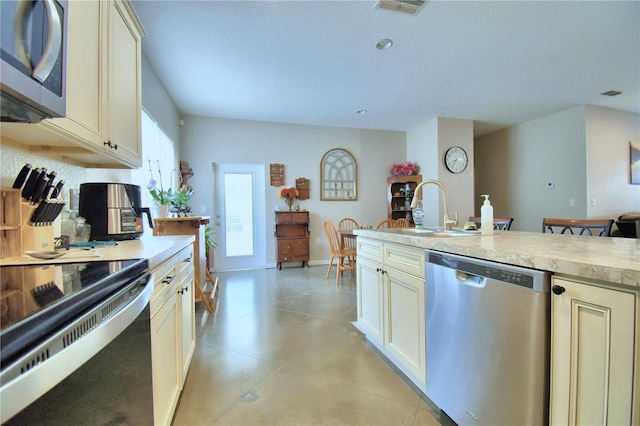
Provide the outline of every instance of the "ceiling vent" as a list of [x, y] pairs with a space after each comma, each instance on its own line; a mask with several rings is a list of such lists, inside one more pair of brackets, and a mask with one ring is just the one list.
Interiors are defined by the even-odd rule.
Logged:
[[618, 95], [623, 93], [622, 92], [614, 90], [611, 90], [601, 93], [601, 95], [613, 97]]
[[415, 15], [427, 4], [429, 0], [380, 0], [376, 3], [375, 8], [401, 12], [410, 14]]

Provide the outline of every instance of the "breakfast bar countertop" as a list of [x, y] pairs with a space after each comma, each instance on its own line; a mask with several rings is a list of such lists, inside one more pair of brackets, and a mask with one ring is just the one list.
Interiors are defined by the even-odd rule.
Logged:
[[60, 257], [50, 260], [39, 260], [26, 255], [22, 257], [7, 259], [0, 262], [1, 266], [36, 264], [66, 263], [96, 261], [109, 261], [131, 259], [147, 259], [149, 263], [149, 268], [153, 269], [157, 266], [195, 241], [195, 237], [191, 235], [178, 235], [176, 236], [143, 236], [139, 239], [119, 241], [114, 245], [97, 246], [93, 248], [72, 248]]
[[470, 236], [440, 237], [425, 237], [404, 232], [400, 229], [376, 230], [358, 229], [353, 232], [359, 236], [400, 244], [515, 265], [562, 274], [636, 287], [640, 287], [640, 239], [604, 237], [593, 237], [514, 231], [495, 231], [493, 236], [474, 235]]

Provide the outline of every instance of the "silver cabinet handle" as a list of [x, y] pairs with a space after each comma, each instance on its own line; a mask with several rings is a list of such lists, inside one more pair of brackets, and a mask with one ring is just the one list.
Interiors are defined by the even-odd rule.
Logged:
[[44, 0], [44, 4], [48, 23], [48, 30], [47, 43], [41, 60], [35, 68], [33, 72], [33, 77], [43, 83], [49, 76], [57, 60], [61, 48], [62, 40], [62, 26], [59, 14], [56, 8], [54, 0]]

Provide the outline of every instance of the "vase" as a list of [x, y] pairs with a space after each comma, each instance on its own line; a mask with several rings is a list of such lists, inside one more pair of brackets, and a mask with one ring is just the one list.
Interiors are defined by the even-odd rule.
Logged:
[[165, 218], [167, 217], [168, 209], [168, 205], [162, 205], [156, 204], [155, 207], [156, 207], [155, 212], [156, 210], [156, 218]]
[[293, 199], [285, 198], [285, 202], [288, 206], [289, 207], [289, 211], [292, 211], [293, 209], [293, 205], [294, 201]]

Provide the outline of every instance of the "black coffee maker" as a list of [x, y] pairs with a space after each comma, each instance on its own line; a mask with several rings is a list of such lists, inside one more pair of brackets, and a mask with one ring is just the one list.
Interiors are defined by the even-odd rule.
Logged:
[[151, 218], [150, 209], [141, 207], [141, 190], [138, 185], [115, 183], [85, 183], [80, 185], [79, 204], [79, 215], [85, 218], [91, 226], [91, 240], [99, 241], [135, 239], [144, 233], [142, 218], [143, 213], [147, 214], [149, 228], [153, 228], [153, 223]]

